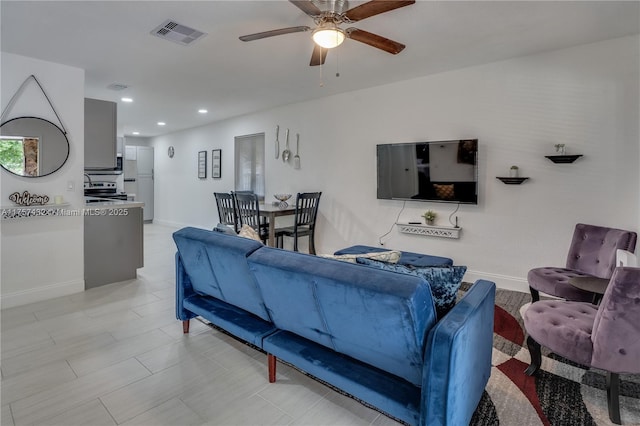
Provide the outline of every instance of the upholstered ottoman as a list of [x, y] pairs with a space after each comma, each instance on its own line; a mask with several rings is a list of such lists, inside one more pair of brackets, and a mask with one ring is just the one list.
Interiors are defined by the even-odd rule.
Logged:
[[[410, 252], [401, 251], [401, 257], [397, 263], [401, 265], [417, 267], [442, 266], [449, 266], [453, 265], [453, 260], [449, 258], [428, 255]], [[339, 250], [334, 253], [335, 255], [354, 254], [360, 254], [378, 252], [388, 251], [391, 249], [384, 248], [361, 245], [357, 245]]]

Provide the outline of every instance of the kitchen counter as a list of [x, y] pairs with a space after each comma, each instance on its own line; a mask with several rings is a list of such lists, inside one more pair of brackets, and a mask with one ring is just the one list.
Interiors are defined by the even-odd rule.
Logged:
[[84, 239], [85, 289], [137, 278], [137, 269], [143, 267], [143, 209], [144, 203], [130, 201], [106, 199], [86, 196], [85, 200], [84, 217]]
[[97, 197], [89, 196], [85, 196], [85, 206], [89, 208], [101, 209], [116, 208], [127, 208], [144, 207], [144, 203], [135, 201], [123, 200], [117, 200]]

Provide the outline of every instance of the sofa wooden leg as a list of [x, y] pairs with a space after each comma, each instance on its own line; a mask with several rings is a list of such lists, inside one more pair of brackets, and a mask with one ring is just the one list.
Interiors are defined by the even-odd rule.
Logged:
[[527, 344], [530, 354], [531, 362], [529, 366], [525, 371], [528, 376], [532, 376], [537, 372], [541, 365], [541, 349], [540, 344], [535, 341], [531, 336], [527, 336]]
[[269, 383], [275, 383], [276, 381], [276, 358], [273, 354], [268, 354], [268, 373]]
[[607, 372], [606, 381], [607, 393], [607, 397], [609, 417], [612, 423], [617, 424], [621, 424], [620, 412], [619, 403], [619, 375], [616, 373]]
[[190, 320], [183, 320], [182, 325], [183, 323], [183, 333], [185, 334], [189, 333]]

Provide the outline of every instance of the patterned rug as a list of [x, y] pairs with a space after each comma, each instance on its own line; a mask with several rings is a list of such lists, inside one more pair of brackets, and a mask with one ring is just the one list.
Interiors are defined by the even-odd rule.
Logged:
[[[526, 346], [522, 315], [530, 304], [530, 295], [523, 293], [498, 289], [496, 293], [496, 304], [494, 318], [494, 346], [491, 376], [480, 403], [471, 421], [472, 425], [610, 425], [606, 398], [605, 373], [600, 370], [590, 370], [543, 350], [542, 368], [534, 378], [523, 374], [529, 363], [529, 354]], [[640, 375], [621, 375], [620, 405], [622, 424], [627, 425], [640, 425]]]

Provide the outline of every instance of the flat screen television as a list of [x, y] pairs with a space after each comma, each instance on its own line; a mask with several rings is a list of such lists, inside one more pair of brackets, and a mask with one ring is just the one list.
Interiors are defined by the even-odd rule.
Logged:
[[478, 186], [477, 159], [478, 139], [457, 140], [388, 144], [377, 144], [377, 199], [389, 199], [478, 204]]

